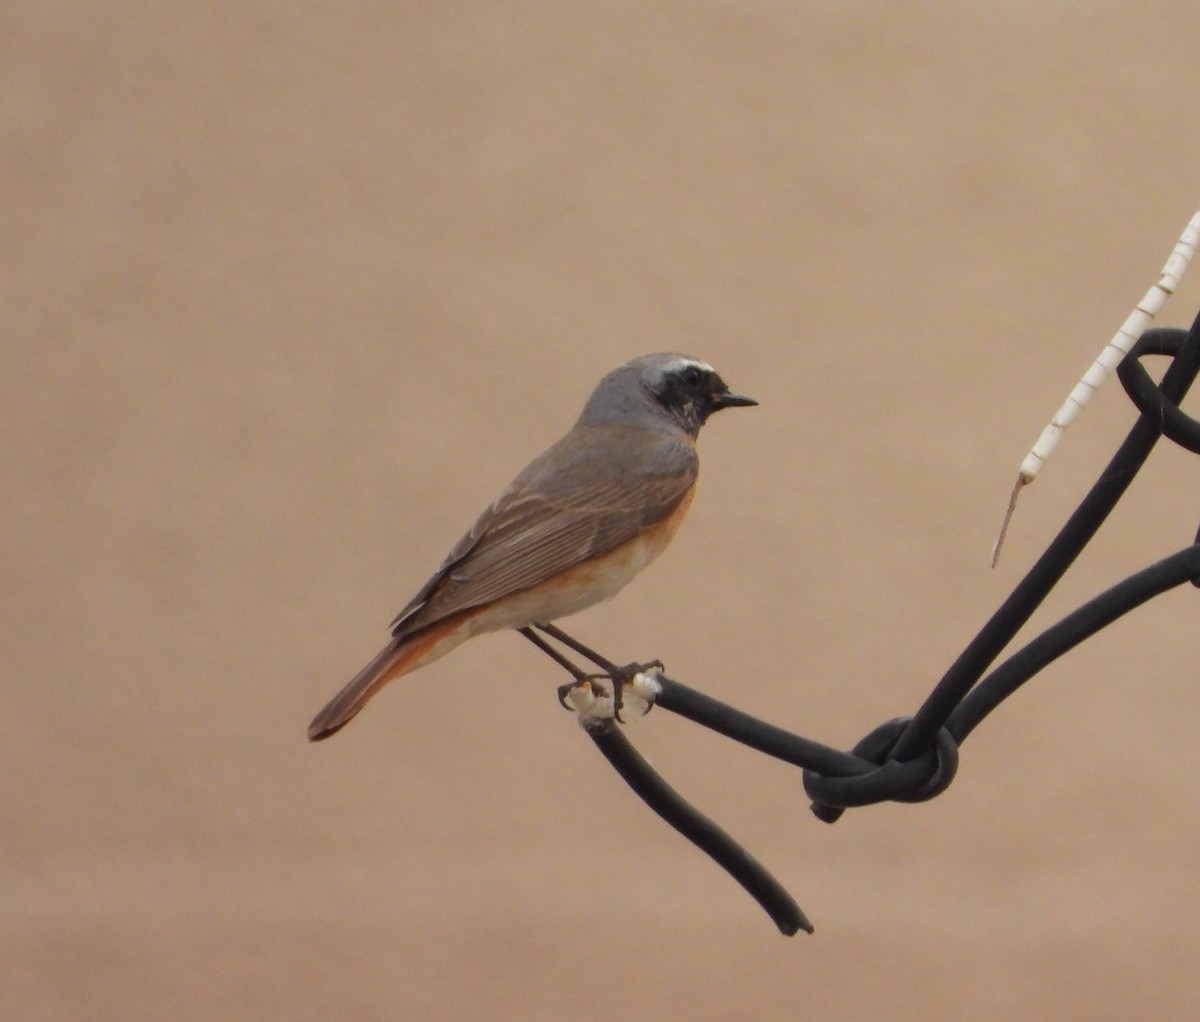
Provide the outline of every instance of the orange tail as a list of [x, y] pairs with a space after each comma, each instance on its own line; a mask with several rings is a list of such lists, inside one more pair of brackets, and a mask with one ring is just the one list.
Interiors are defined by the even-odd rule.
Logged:
[[348, 723], [363, 707], [376, 692], [390, 681], [401, 676], [448, 651], [457, 641], [440, 650], [433, 649], [455, 629], [448, 623], [440, 627], [436, 626], [413, 635], [395, 639], [356, 675], [314, 718], [308, 728], [309, 741], [320, 741], [334, 734]]

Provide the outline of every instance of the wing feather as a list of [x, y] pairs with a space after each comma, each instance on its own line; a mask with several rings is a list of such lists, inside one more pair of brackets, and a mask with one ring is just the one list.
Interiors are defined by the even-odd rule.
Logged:
[[530, 587], [581, 562], [611, 551], [667, 517], [688, 493], [698, 473], [695, 447], [685, 438], [612, 424], [577, 427], [528, 466], [452, 549], [437, 572], [393, 622], [393, 635], [408, 635], [449, 616]]

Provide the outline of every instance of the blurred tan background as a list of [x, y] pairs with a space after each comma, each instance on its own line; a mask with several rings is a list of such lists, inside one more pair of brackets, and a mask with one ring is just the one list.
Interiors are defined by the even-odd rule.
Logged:
[[[911, 711], [1072, 510], [1133, 419], [1119, 387], [1103, 392], [1023, 502], [998, 570], [988, 556], [1020, 458], [1068, 389], [1148, 287], [1200, 199], [1200, 10], [1193, 2], [803, 3], [49, 5], [19, 0], [0, 13], [0, 220], [4, 714], [0, 864], [0, 1003], [10, 1019], [428, 1019], [1179, 1018], [1200, 1008], [1195, 590], [1161, 598], [1045, 672], [966, 743], [958, 782], [934, 804], [863, 809], [830, 828], [811, 818], [795, 773], [661, 712], [630, 727], [635, 742], [679, 788], [747, 844], [798, 897], [818, 931], [785, 941], [743, 891], [633, 798], [553, 699], [562, 675], [516, 635], [489, 636], [388, 690], [346, 731], [320, 747], [303, 739], [309, 716], [384, 643], [387, 624], [495, 491], [569, 424], [601, 373], [637, 353], [679, 349], [705, 357], [762, 407], [716, 418], [702, 436], [702, 490], [674, 547], [618, 600], [573, 619], [569, 628], [618, 660], [660, 656], [676, 677], [812, 737], [846, 747], [885, 718]], [[1135, 568], [1189, 543], [1200, 502], [1198, 460], [1163, 445], [1123, 506], [1034, 623], [1043, 625]], [[1200, 304], [1198, 269], [1159, 321], [1187, 325]]]

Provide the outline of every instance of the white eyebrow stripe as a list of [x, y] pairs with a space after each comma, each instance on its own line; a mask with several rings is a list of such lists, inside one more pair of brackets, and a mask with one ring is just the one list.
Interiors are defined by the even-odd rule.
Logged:
[[679, 358], [666, 363], [663, 367], [663, 372], [676, 372], [688, 367], [694, 367], [709, 373], [715, 373], [715, 369], [707, 363], [697, 359], [689, 358]]

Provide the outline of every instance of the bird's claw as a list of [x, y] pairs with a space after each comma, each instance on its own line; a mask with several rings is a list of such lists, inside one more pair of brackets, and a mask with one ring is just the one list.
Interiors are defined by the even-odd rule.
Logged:
[[599, 679], [609, 678], [607, 674], [592, 674], [579, 677], [569, 683], [559, 686], [557, 690], [557, 698], [563, 708], [569, 711], [575, 710], [567, 701], [570, 693], [585, 686], [596, 693], [600, 697], [606, 697], [608, 693], [605, 687], [597, 683]]
[[[645, 663], [631, 663], [619, 669], [611, 679], [614, 685], [614, 698], [613, 703], [615, 720], [624, 723], [621, 713], [623, 706], [623, 687], [631, 682], [638, 675], [651, 669], [664, 670], [664, 663], [660, 660], [656, 659]], [[653, 703], [649, 703], [646, 712], [653, 708]]]

